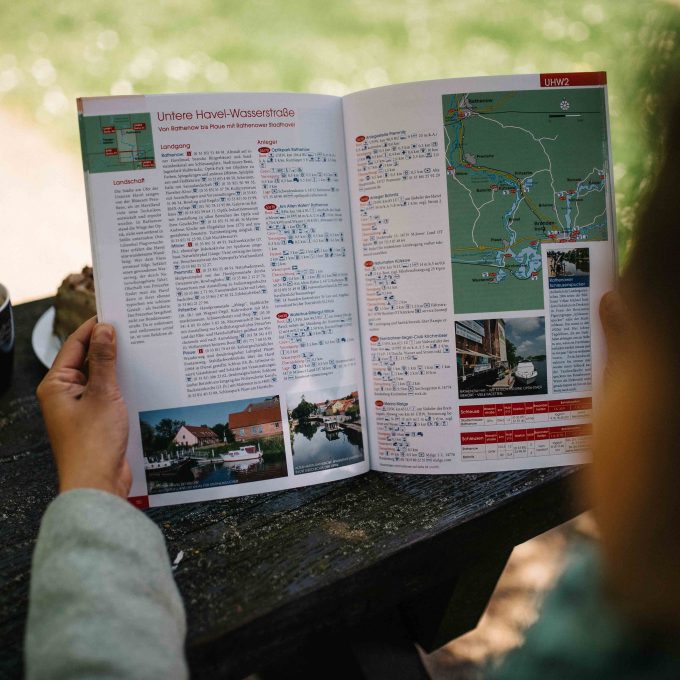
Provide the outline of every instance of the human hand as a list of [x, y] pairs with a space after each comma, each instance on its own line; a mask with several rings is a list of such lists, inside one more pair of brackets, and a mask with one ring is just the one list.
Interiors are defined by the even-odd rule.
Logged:
[[650, 328], [654, 330], [654, 349], [658, 356], [672, 355], [674, 340], [655, 311], [650, 312], [640, 298], [631, 296], [625, 300], [617, 293], [608, 293], [600, 303], [600, 315], [605, 333], [608, 353], [604, 387], [595, 416], [593, 446], [593, 464], [589, 471], [589, 490], [600, 532], [607, 591], [616, 601], [617, 608], [635, 623], [657, 633], [680, 630], [680, 589], [668, 586], [677, 582], [680, 547], [677, 540], [677, 441], [674, 406], [676, 389], [673, 370], [642, 370], [650, 361]]
[[621, 295], [617, 290], [607, 292], [601, 299], [599, 309], [599, 315], [604, 331], [607, 350], [607, 363], [605, 367], [605, 383], [609, 387], [619, 372], [626, 369], [625, 352], [630, 340], [629, 313]]
[[[49, 371], [38, 387], [37, 393], [57, 467], [61, 493], [76, 488], [93, 488], [102, 490], [126, 499], [132, 482], [132, 475], [125, 456], [128, 437], [128, 413], [116, 380], [116, 348], [115, 331], [111, 325], [100, 323], [93, 317], [78, 328], [65, 342]], [[88, 363], [88, 376], [83, 372], [86, 356]]]

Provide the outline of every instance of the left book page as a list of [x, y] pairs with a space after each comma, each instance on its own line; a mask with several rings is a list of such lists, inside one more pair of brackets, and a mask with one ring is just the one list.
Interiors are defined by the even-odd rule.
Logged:
[[82, 151], [100, 319], [114, 324], [118, 333], [119, 378], [130, 416], [128, 455], [134, 478], [130, 501], [141, 507], [217, 499], [331, 481], [368, 471], [360, 414], [365, 412], [343, 135], [341, 99], [327, 96], [280, 94], [195, 94], [89, 98], [78, 101]]

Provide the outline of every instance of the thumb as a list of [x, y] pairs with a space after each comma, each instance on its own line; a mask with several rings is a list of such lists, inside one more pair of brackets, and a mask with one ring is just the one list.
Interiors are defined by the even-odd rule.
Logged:
[[628, 339], [628, 312], [620, 293], [616, 291], [610, 291], [603, 296], [600, 302], [599, 312], [604, 331], [607, 350], [607, 374], [611, 375], [615, 368], [620, 363], [623, 350]]
[[95, 325], [89, 344], [88, 359], [89, 370], [88, 391], [105, 391], [117, 388], [116, 367], [116, 345], [114, 328], [109, 324], [99, 323]]

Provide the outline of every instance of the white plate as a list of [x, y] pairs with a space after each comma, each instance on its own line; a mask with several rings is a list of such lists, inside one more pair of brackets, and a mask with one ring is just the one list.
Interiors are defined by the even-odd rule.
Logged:
[[36, 355], [43, 365], [50, 368], [62, 344], [61, 340], [53, 333], [53, 326], [55, 314], [55, 309], [52, 305], [47, 311], [43, 313], [34, 326], [32, 334], [32, 346]]

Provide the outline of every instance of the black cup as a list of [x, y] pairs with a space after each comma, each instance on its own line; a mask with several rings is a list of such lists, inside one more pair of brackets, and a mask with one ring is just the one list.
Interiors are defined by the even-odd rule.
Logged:
[[14, 352], [15, 340], [15, 331], [12, 308], [8, 291], [6, 287], [0, 284], [0, 392], [8, 387], [11, 381], [12, 376]]

